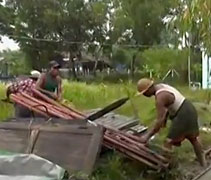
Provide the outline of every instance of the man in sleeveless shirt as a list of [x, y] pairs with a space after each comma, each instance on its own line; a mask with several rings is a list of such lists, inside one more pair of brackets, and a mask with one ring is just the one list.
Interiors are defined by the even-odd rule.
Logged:
[[172, 120], [168, 135], [166, 140], [164, 144], [164, 148], [172, 149], [172, 146], [180, 146], [183, 140], [188, 139], [192, 145], [196, 154], [197, 158], [202, 166], [205, 166], [206, 163], [201, 144], [198, 139], [199, 135], [199, 130], [197, 112], [191, 102], [186, 99], [179, 91], [172, 87], [166, 84], [155, 84], [152, 80], [145, 78], [138, 80], [137, 88], [139, 93], [147, 97], [155, 96], [155, 101], [157, 112], [157, 119], [153, 127], [144, 135], [139, 139], [143, 143], [147, 143], [148, 140], [163, 127], [165, 127], [166, 122], [168, 117]]
[[41, 92], [46, 95], [50, 98], [54, 99], [55, 100], [61, 100], [61, 94], [62, 90], [61, 85], [61, 77], [59, 75], [59, 71], [60, 65], [55, 61], [51, 61], [49, 64], [49, 69], [46, 73], [42, 74], [38, 81], [37, 82], [35, 88]]

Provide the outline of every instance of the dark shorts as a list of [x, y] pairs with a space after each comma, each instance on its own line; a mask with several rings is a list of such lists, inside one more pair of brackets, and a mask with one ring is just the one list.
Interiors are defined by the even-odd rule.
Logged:
[[15, 118], [25, 118], [34, 117], [38, 117], [42, 118], [45, 117], [37, 113], [30, 110], [30, 109], [23, 106], [19, 104], [15, 103], [14, 105], [15, 111]]
[[170, 117], [170, 118], [172, 121], [169, 132], [167, 138], [171, 139], [173, 145], [180, 145], [183, 140], [186, 139], [191, 139], [195, 138], [199, 135], [199, 131], [198, 118], [197, 112], [195, 108], [191, 102], [185, 99], [182, 105], [174, 117]]
[[29, 109], [19, 104], [14, 104], [15, 112], [15, 117], [18, 118], [24, 118], [31, 117], [32, 113]]

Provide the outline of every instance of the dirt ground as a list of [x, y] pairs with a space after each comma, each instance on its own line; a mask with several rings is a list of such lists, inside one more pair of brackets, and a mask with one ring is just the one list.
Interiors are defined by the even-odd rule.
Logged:
[[207, 168], [211, 165], [211, 150], [208, 154], [207, 152], [206, 158], [207, 162], [207, 166], [205, 167], [200, 166], [200, 164], [195, 160], [191, 163], [183, 165], [182, 170], [182, 177], [180, 177], [180, 180], [193, 180], [195, 178], [200, 174]]

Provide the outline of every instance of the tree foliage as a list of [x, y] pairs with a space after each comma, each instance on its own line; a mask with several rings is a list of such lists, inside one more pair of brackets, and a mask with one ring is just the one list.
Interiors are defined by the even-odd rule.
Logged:
[[69, 51], [72, 53], [76, 53], [81, 50], [82, 45], [88, 41], [94, 40], [92, 33], [95, 28], [103, 23], [101, 19], [97, 10], [98, 6], [94, 5], [94, 1], [89, 3], [82, 0], [56, 0], [44, 0], [46, 1], [38, 0], [34, 0], [30, 1], [24, 0], [6, 0], [6, 8], [13, 12], [14, 17], [9, 23], [8, 28], [12, 27], [9, 32], [4, 30], [3, 34], [5, 34], [16, 40], [19, 44], [22, 50], [28, 54], [33, 62], [34, 65], [39, 67], [39, 65], [43, 66], [53, 55], [56, 52]]
[[174, 11], [172, 21], [174, 25], [174, 28], [178, 28], [178, 29], [182, 35], [186, 35], [188, 32], [189, 36], [188, 40], [191, 44], [191, 46], [196, 45], [197, 45], [204, 48], [208, 53], [211, 53], [211, 1], [209, 0], [186, 0], [182, 1], [180, 0], [176, 0], [174, 6], [175, 4]]
[[166, 48], [154, 48], [146, 50], [144, 52], [138, 55], [138, 60], [141, 61], [142, 67], [143, 68], [144, 66], [146, 70], [151, 71], [156, 78], [163, 78], [168, 71], [172, 69], [174, 69], [177, 71], [182, 73], [187, 70], [187, 63], [188, 51], [186, 50], [177, 50]]
[[[207, 52], [211, 52], [211, 33], [210, 26], [211, 4], [210, 0], [178, 0], [174, 1], [168, 0], [29, 0], [4, 0], [5, 4], [0, 3], [0, 34], [8, 36], [16, 41], [34, 68], [40, 69], [45, 66], [50, 59], [63, 52], [68, 52], [71, 59], [76, 56], [80, 59], [82, 51], [92, 53], [97, 61], [101, 55], [108, 56], [115, 64], [123, 62], [130, 66], [131, 62], [137, 54], [138, 51], [143, 51], [150, 47], [157, 45], [167, 46], [172, 45], [176, 48], [181, 44], [181, 38], [185, 36], [188, 40], [186, 46], [191, 45], [194, 50], [200, 46], [206, 48]], [[161, 50], [153, 49], [155, 55], [153, 58], [153, 63], [145, 57], [146, 52], [141, 57], [148, 61], [150, 67], [154, 63], [157, 67], [156, 69], [163, 71], [157, 63], [160, 62], [164, 64], [162, 60], [156, 58], [160, 52], [160, 57], [165, 53]], [[178, 60], [172, 61], [172, 57], [167, 54], [173, 53], [173, 57], [177, 57], [173, 52], [169, 52], [165, 49], [166, 60], [173, 66]], [[166, 28], [165, 22], [170, 16], [170, 22]], [[173, 30], [170, 33], [169, 29]], [[185, 62], [187, 60], [182, 58]], [[137, 49], [136, 45], [139, 45]]]
[[[88, 46], [97, 47], [91, 42], [98, 42], [103, 47], [102, 50], [111, 50], [111, 45], [119, 42], [122, 37], [126, 43], [136, 43], [148, 45], [155, 43], [159, 43], [160, 39], [160, 32], [164, 25], [162, 21], [166, 11], [168, 9], [166, 6], [168, 1], [138, 0], [90, 0], [86, 1], [82, 0], [33, 0], [29, 1], [25, 0], [6, 0], [6, 5], [2, 8], [13, 18], [4, 18], [7, 22], [2, 21], [2, 25], [6, 26], [1, 33], [8, 35], [19, 43], [20, 47], [28, 54], [32, 55], [34, 60], [39, 64], [41, 60], [48, 58], [56, 50], [70, 50], [74, 52], [80, 51], [85, 44], [89, 42]], [[51, 41], [41, 41], [38, 39], [46, 39]], [[67, 43], [69, 42], [81, 42], [79, 43]]]
[[2, 61], [0, 62], [1, 66], [0, 70], [3, 72], [6, 71], [5, 67], [6, 69], [5, 63], [7, 63], [8, 67], [8, 73], [11, 75], [28, 74], [29, 74], [30, 70], [31, 70], [31, 66], [27, 60], [25, 55], [26, 54], [21, 51], [17, 51], [5, 50], [4, 51], [0, 53], [0, 57], [2, 57]]

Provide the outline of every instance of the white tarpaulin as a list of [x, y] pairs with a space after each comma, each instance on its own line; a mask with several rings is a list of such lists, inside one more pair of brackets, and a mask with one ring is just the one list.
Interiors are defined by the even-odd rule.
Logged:
[[61, 180], [64, 176], [65, 170], [59, 166], [47, 160], [33, 154], [10, 154], [8, 155], [0, 155], [0, 180]]

